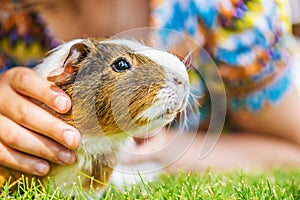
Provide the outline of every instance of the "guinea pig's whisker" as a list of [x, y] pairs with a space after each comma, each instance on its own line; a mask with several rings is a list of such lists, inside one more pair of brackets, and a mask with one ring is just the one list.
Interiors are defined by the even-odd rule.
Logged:
[[181, 133], [188, 128], [187, 119], [187, 115], [185, 111], [185, 110], [180, 113], [179, 123], [179, 127], [178, 132]]
[[183, 111], [184, 116], [183, 117], [183, 124], [182, 122], [183, 126], [183, 127], [181, 128], [186, 129], [188, 128], [188, 123], [187, 112], [185, 111]]
[[182, 61], [186, 67], [187, 70], [191, 68], [192, 64], [192, 55], [193, 51], [191, 49], [190, 52], [184, 57]]
[[191, 112], [192, 116], [195, 117], [199, 114], [199, 107], [201, 107], [200, 102], [199, 104], [198, 99], [201, 98], [196, 95], [192, 93], [190, 95], [190, 100], [188, 102], [186, 110], [189, 110], [187, 111]]
[[[169, 123], [169, 124], [165, 126], [166, 132], [172, 128], [172, 123]], [[166, 134], [165, 132], [164, 134]]]
[[185, 124], [184, 124], [186, 120], [185, 121], [186, 117], [186, 113], [187, 112], [183, 111], [181, 113], [180, 111], [179, 125], [179, 129], [182, 130], [185, 128]]
[[[189, 99], [190, 97], [192, 101], [195, 102], [196, 102], [196, 100], [203, 97], [203, 95], [196, 95], [195, 93], [191, 92], [190, 92], [189, 96], [190, 94]], [[196, 88], [191, 86], [191, 91], [193, 91], [193, 89], [196, 90]]]
[[145, 42], [142, 38], [139, 42], [144, 45], [145, 45], [146, 47]]
[[[167, 138], [165, 128], [170, 129], [176, 126], [180, 128], [178, 132], [186, 126], [186, 106], [193, 108], [194, 104], [186, 102], [190, 90], [188, 74], [183, 62], [189, 63], [192, 54], [191, 52], [181, 61], [166, 49], [153, 48], [125, 38], [100, 39], [92, 38], [85, 39], [76, 39], [63, 44], [51, 52], [36, 68], [37, 72], [45, 77], [55, 79], [54, 83], [70, 96], [80, 100], [77, 105], [72, 108], [72, 112], [61, 114], [48, 109], [57, 117], [72, 125], [78, 126], [83, 137], [79, 147], [74, 152], [78, 161], [71, 166], [51, 165], [51, 170], [47, 176], [41, 178], [42, 184], [48, 184], [47, 177], [53, 178], [53, 186], [63, 188], [72, 193], [74, 184], [85, 184], [82, 190], [86, 195], [90, 189], [98, 193], [103, 193], [118, 161], [118, 155], [129, 136], [138, 137], [146, 143], [150, 143], [150, 139], [155, 133]], [[58, 66], [62, 71], [58, 73], [50, 73]], [[72, 80], [65, 80], [65, 73], [72, 75]], [[182, 118], [173, 118], [179, 115], [181, 112]], [[85, 177], [79, 172], [86, 172]], [[83, 87], [75, 87], [80, 83]], [[93, 101], [92, 105], [85, 103]], [[94, 120], [99, 123], [92, 123]], [[67, 68], [60, 67], [67, 66]]]

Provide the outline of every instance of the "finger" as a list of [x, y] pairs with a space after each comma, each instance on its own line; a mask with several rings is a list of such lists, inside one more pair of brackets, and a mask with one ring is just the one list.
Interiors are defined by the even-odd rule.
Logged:
[[12, 88], [23, 95], [31, 97], [45, 104], [49, 107], [58, 112], [63, 113], [67, 112], [71, 107], [71, 101], [69, 96], [62, 91], [59, 87], [52, 84], [48, 82], [41, 77], [32, 70], [24, 68], [18, 68], [10, 73], [9, 83]]
[[24, 154], [20, 152], [14, 150], [5, 145], [0, 142], [0, 164], [16, 170], [24, 172], [30, 174], [38, 175], [40, 176], [45, 175], [49, 172], [50, 168], [50, 167], [49, 163], [41, 159]]
[[19, 124], [35, 132], [40, 133], [51, 138], [56, 141], [67, 147], [67, 148], [74, 149], [78, 147], [80, 143], [80, 135], [78, 131], [74, 127], [67, 124], [61, 120], [55, 117], [51, 114], [38, 106], [32, 103], [25, 98], [15, 93], [6, 94], [9, 96], [8, 99], [15, 99], [13, 106], [6, 106], [2, 107], [2, 114]]
[[[25, 153], [40, 157], [50, 161], [65, 165], [66, 164], [71, 164], [75, 162], [76, 158], [74, 152], [73, 152], [61, 145], [48, 138], [35, 133], [28, 130], [11, 121], [11, 120], [0, 115], [0, 142], [4, 143], [8, 146]], [[5, 129], [1, 128], [5, 126]]]

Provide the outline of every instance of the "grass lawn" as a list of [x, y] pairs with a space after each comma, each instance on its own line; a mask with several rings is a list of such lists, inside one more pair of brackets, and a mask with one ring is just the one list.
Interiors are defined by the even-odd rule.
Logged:
[[[130, 188], [126, 188], [123, 192], [117, 190], [112, 186], [108, 187], [106, 192], [102, 198], [105, 199], [176, 199], [223, 199], [227, 200], [238, 199], [255, 199], [259, 200], [268, 199], [291, 199], [300, 200], [300, 170], [291, 169], [293, 170], [275, 170], [268, 172], [256, 172], [248, 173], [240, 172], [212, 173], [209, 170], [201, 174], [192, 174], [180, 173], [178, 176], [162, 175], [158, 181], [154, 182], [143, 182]], [[0, 193], [0, 199], [72, 199], [71, 195], [64, 196], [59, 188], [44, 187], [37, 183], [33, 183], [32, 186], [28, 186], [26, 179], [19, 183], [17, 191], [13, 194], [8, 194], [8, 184]], [[80, 187], [74, 187], [75, 195], [75, 199], [86, 199], [81, 194]]]

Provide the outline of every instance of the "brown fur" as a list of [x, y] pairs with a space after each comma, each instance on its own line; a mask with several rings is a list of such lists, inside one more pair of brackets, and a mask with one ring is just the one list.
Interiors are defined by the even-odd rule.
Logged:
[[[65, 114], [60, 114], [48, 109], [51, 113], [77, 128], [81, 133], [84, 139], [96, 134], [109, 138], [110, 136], [121, 135], [125, 132], [129, 132], [150, 122], [148, 119], [141, 119], [137, 117], [140, 112], [148, 108], [156, 101], [155, 97], [158, 91], [162, 88], [165, 81], [165, 74], [163, 67], [141, 55], [136, 54], [128, 48], [121, 45], [111, 44], [103, 44], [95, 40], [86, 40], [87, 44], [80, 43], [72, 47], [62, 67], [64, 68], [63, 72], [59, 74], [49, 76], [48, 80], [54, 83], [60, 87], [72, 98], [73, 106], [71, 110]], [[93, 177], [99, 181], [92, 182], [93, 187], [98, 188], [104, 187], [104, 183], [108, 182], [112, 169], [116, 163], [116, 157], [117, 149], [112, 148], [111, 152], [99, 152], [95, 155], [87, 155], [86, 159], [92, 160], [92, 168], [84, 169], [80, 170], [88, 176]], [[113, 62], [121, 57], [128, 60], [135, 69], [131, 71], [119, 72], [114, 72], [110, 67]], [[23, 173], [0, 166], [0, 180], [3, 184], [10, 177], [16, 181]], [[80, 148], [75, 152], [79, 155], [84, 155], [86, 149]], [[86, 181], [82, 184], [84, 188], [89, 188], [92, 180]], [[61, 165], [52, 164], [52, 171], [62, 167]]]
[[[105, 135], [117, 134], [130, 129], [132, 124], [131, 119], [139, 126], [145, 125], [147, 121], [135, 118], [141, 111], [147, 109], [155, 102], [154, 98], [165, 81], [165, 73], [162, 68], [148, 59], [136, 54], [131, 53], [129, 49], [120, 45], [95, 43], [95, 48], [90, 50], [88, 57], [78, 64], [78, 68], [70, 78], [61, 83], [56, 83], [75, 101], [72, 110], [65, 115], [56, 114], [64, 120], [80, 129], [84, 129], [83, 134], [94, 134], [95, 130], [89, 125], [99, 125]], [[119, 73], [113, 72], [110, 67], [113, 61], [120, 57], [123, 57], [129, 60], [135, 66], [134, 73], [130, 72]], [[86, 119], [90, 116], [96, 111], [98, 123], [86, 123]], [[111, 102], [115, 102], [114, 106], [115, 114], [113, 114]], [[154, 71], [152, 77], [149, 71]], [[117, 122], [122, 122], [123, 128]], [[127, 116], [129, 111], [131, 118]], [[124, 105], [125, 100], [129, 103]], [[143, 76], [147, 74], [150, 76]], [[76, 78], [76, 85], [74, 83]]]

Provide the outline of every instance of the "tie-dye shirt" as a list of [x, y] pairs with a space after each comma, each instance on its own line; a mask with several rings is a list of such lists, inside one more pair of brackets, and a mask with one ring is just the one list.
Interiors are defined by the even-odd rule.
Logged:
[[[224, 82], [225, 87], [227, 104], [227, 111], [233, 111], [239, 109], [246, 109], [251, 112], [259, 112], [265, 106], [273, 106], [280, 101], [290, 86], [291, 80], [293, 54], [297, 51], [297, 47], [291, 32], [291, 28], [289, 6], [287, 0], [168, 0], [164, 1], [158, 0], [153, 0], [152, 3], [153, 10], [151, 22], [153, 26], [159, 27], [165, 29], [171, 29], [187, 34], [207, 52], [212, 57], [208, 61], [207, 66], [203, 60], [201, 65], [194, 64], [195, 68], [190, 70], [190, 74], [200, 72], [201, 77], [205, 80], [205, 76], [212, 77], [220, 73], [222, 81], [214, 82], [216, 88], [208, 87], [200, 90], [210, 94], [218, 91]], [[204, 103], [202, 97], [202, 105], [200, 113], [202, 118], [209, 117], [210, 110], [212, 106], [209, 94]], [[172, 46], [172, 38], [171, 34], [159, 34], [162, 42], [167, 46]], [[212, 64], [212, 59], [218, 69], [217, 72], [206, 73], [206, 67]], [[202, 55], [197, 56], [193, 56], [193, 60], [202, 60]], [[191, 82], [198, 82], [193, 75]], [[207, 79], [200, 85], [206, 85]]]
[[[198, 92], [197, 96], [201, 96], [200, 100], [202, 105], [202, 113], [208, 113], [210, 98], [200, 93], [218, 92], [218, 88], [222, 87], [218, 82], [208, 83], [203, 76], [213, 77], [206, 66], [213, 65], [217, 67], [217, 73], [221, 75], [229, 102], [228, 109], [235, 109], [246, 108], [250, 111], [255, 112], [261, 110], [265, 104], [274, 104], [279, 101], [289, 87], [291, 70], [290, 58], [294, 50], [289, 14], [288, 0], [151, 0], [151, 13], [150, 26], [161, 28], [156, 37], [167, 48], [171, 48], [175, 39], [172, 33], [164, 30], [174, 30], [188, 35], [194, 43], [204, 48], [197, 54], [189, 57], [187, 54], [192, 51], [190, 47], [186, 47], [190, 52], [186, 52], [181, 56], [191, 60], [194, 67], [189, 70], [192, 87]], [[49, 31], [45, 28], [41, 18], [36, 14], [21, 14], [25, 15], [18, 18], [28, 22], [26, 25], [36, 27], [37, 32], [30, 28], [24, 29], [23, 25], [20, 25], [21, 20], [12, 18], [9, 26], [3, 20], [3, 16], [0, 16], [0, 53], [0, 70], [6, 70], [14, 65], [30, 65], [47, 50], [57, 45], [56, 41], [49, 35]], [[214, 85], [212, 89], [206, 89], [208, 84]], [[40, 53], [35, 52], [40, 49]]]
[[44, 57], [47, 52], [58, 45], [59, 43], [52, 35], [41, 16], [35, 11], [35, 7], [44, 1], [33, 1], [33, 2], [22, 0], [0, 0], [0, 73], [1, 73], [15, 66], [21, 65], [23, 66], [34, 67], [40, 59]]

